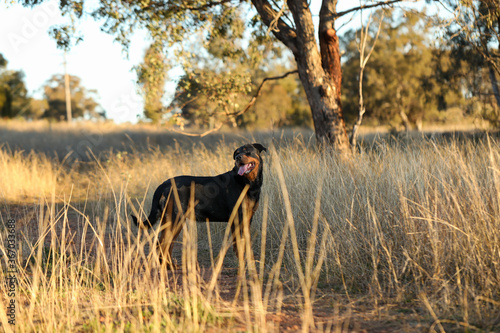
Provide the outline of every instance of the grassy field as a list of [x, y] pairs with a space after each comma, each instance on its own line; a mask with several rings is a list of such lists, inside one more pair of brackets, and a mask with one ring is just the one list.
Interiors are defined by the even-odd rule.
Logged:
[[[0, 189], [2, 282], [13, 274], [18, 281], [12, 297], [8, 287], [0, 291], [0, 322], [3, 329], [23, 332], [96, 331], [310, 331], [423, 332], [500, 331], [500, 143], [495, 135], [405, 135], [398, 137], [365, 134], [359, 153], [350, 160], [340, 159], [334, 152], [316, 147], [311, 132], [221, 133], [201, 139], [183, 137], [154, 128], [81, 123], [70, 127], [61, 124], [4, 122], [0, 124]], [[187, 224], [173, 254], [181, 268], [173, 273], [160, 269], [154, 247], [157, 231], [137, 231], [128, 217], [133, 211], [148, 214], [154, 189], [167, 178], [179, 174], [214, 175], [233, 168], [232, 153], [235, 148], [246, 142], [260, 142], [266, 146], [263, 194], [251, 228], [252, 252], [241, 266], [227, 243], [226, 224]], [[10, 218], [15, 220], [16, 248], [14, 259], [9, 251]], [[13, 299], [16, 307], [16, 326], [9, 325], [8, 306]], [[14, 261], [16, 273], [8, 271]]]

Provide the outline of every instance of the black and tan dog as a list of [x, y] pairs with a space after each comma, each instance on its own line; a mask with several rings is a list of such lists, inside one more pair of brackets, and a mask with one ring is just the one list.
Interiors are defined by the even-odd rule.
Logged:
[[[182, 229], [186, 217], [190, 217], [188, 211], [190, 202], [195, 202], [194, 215], [197, 222], [213, 221], [218, 222], [228, 222], [244, 188], [249, 187], [238, 209], [238, 214], [231, 226], [233, 241], [233, 247], [237, 255], [236, 238], [236, 229], [243, 230], [242, 226], [238, 225], [242, 220], [250, 222], [258, 206], [263, 178], [263, 162], [260, 153], [268, 150], [259, 143], [243, 145], [232, 154], [236, 164], [233, 169], [225, 173], [212, 177], [178, 176], [167, 180], [156, 189], [153, 198], [151, 211], [146, 221], [140, 224], [135, 216], [131, 216], [135, 224], [147, 228], [151, 227], [160, 220], [162, 232], [157, 247], [162, 263], [175, 267], [172, 261], [172, 251], [174, 242]], [[192, 184], [194, 188], [194, 198], [191, 198]]]

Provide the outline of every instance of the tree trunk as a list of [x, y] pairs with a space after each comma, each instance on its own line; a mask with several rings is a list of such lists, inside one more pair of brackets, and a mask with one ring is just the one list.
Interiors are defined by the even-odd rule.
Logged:
[[404, 105], [401, 94], [401, 86], [398, 86], [396, 92], [396, 100], [398, 101], [399, 113], [400, 116], [404, 127], [406, 132], [410, 131], [411, 127], [410, 122], [407, 115], [406, 116]]
[[317, 140], [322, 143], [330, 144], [337, 150], [343, 154], [351, 153], [340, 101], [340, 89], [341, 77], [339, 45], [334, 26], [334, 13], [336, 5], [336, 0], [324, 0], [320, 15], [320, 22], [319, 37], [321, 48], [321, 54], [315, 36], [314, 26], [308, 0], [288, 0], [287, 4], [293, 17], [294, 27], [291, 27], [284, 22], [277, 11], [273, 9], [268, 0], [251, 0], [263, 21], [277, 38], [292, 51], [297, 64], [298, 73], [310, 105]]
[[317, 46], [311, 12], [306, 1], [294, 1], [287, 1], [293, 16], [297, 32], [296, 47], [293, 53], [297, 64], [299, 75], [305, 91], [310, 107], [315, 129], [316, 137], [319, 142], [331, 144], [337, 150], [344, 154], [351, 153], [340, 101], [341, 68], [338, 38], [332, 25], [326, 29], [320, 29], [319, 34], [321, 53]]
[[[310, 52], [308, 47], [299, 48], [302, 52], [295, 56], [296, 61], [300, 78], [310, 105], [317, 140], [322, 143], [328, 143], [333, 145], [335, 149], [341, 151], [342, 153], [350, 151], [349, 148], [348, 137], [340, 103], [339, 89], [335, 85], [333, 81], [324, 71], [321, 65], [319, 53]], [[301, 53], [313, 53], [313, 54], [303, 54]]]
[[71, 99], [70, 82], [69, 75], [67, 71], [66, 50], [64, 53], [64, 68], [65, 88], [65, 96], [66, 108], [67, 122], [70, 123], [72, 122], [72, 116]]
[[490, 62], [488, 62], [489, 74], [490, 80], [492, 87], [493, 93], [495, 97], [496, 102], [498, 107], [500, 107], [500, 93], [498, 85], [498, 81], [497, 81], [495, 69], [493, 67]]
[[406, 132], [410, 131], [411, 127], [410, 122], [407, 115], [402, 107], [400, 107], [399, 114], [401, 118], [403, 126], [404, 126]]

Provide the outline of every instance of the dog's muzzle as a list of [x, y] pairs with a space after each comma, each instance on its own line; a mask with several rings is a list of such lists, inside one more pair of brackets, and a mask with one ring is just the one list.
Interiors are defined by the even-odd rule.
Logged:
[[249, 173], [255, 168], [255, 163], [253, 162], [251, 162], [247, 164], [240, 164], [238, 170], [238, 175], [242, 176]]

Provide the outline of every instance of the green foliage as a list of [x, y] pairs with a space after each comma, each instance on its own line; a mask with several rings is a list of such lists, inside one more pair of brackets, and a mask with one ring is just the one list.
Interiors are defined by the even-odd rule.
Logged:
[[452, 42], [450, 51], [450, 67], [446, 74], [463, 92], [464, 98], [459, 106], [462, 108], [464, 113], [475, 117], [479, 117], [489, 121], [496, 126], [499, 124], [500, 116], [498, 113], [499, 109], [495, 100], [493, 92], [493, 83], [490, 78], [492, 74], [480, 55], [468, 44], [456, 44]]
[[200, 69], [186, 74], [180, 80], [176, 92], [176, 96], [170, 106], [175, 111], [180, 109], [183, 117], [199, 127], [213, 127], [215, 122], [221, 118], [225, 118], [227, 114], [238, 111], [242, 98], [244, 99], [250, 87], [249, 83], [250, 79], [247, 74], [217, 73], [208, 69]]
[[[283, 66], [277, 66], [273, 71], [256, 70], [252, 71], [241, 64], [236, 72], [218, 73], [208, 69], [203, 69], [184, 75], [177, 86], [176, 95], [170, 107], [173, 111], [180, 111], [183, 117], [192, 125], [203, 128], [213, 128], [217, 122], [225, 120], [227, 116], [238, 112], [245, 108], [254, 95], [257, 88], [265, 77], [283, 74], [290, 69]], [[311, 126], [311, 117], [305, 94], [297, 76], [290, 76], [283, 79], [268, 82], [263, 88], [254, 105], [245, 113], [233, 119], [233, 126], [250, 129], [263, 128], [271, 128], [287, 126]]]
[[487, 0], [485, 1], [465, 1], [459, 2], [449, 1], [445, 2], [455, 14], [454, 20], [446, 26], [446, 38], [450, 43], [456, 64], [465, 62], [469, 68], [468, 75], [463, 77], [470, 96], [469, 107], [477, 114], [498, 126], [500, 122], [500, 89], [498, 81], [500, 77], [500, 2], [496, 0]]
[[4, 57], [3, 54], [0, 53], [0, 69], [2, 69], [2, 70], [6, 67], [8, 62], [7, 61]]
[[[167, 46], [172, 46], [177, 43], [181, 43], [199, 32], [213, 30], [216, 26], [216, 22], [224, 23], [238, 4], [229, 1], [213, 2], [202, 0], [191, 0], [187, 1], [156, 2], [150, 1], [100, 1], [90, 14], [96, 19], [102, 20], [104, 31], [115, 36], [116, 40], [127, 48], [130, 42], [130, 36], [135, 30], [144, 29], [149, 32], [154, 42]], [[185, 54], [180, 47], [177, 52]]]
[[[227, 119], [228, 115], [235, 113], [243, 109], [251, 98], [253, 91], [260, 83], [263, 77], [283, 73], [278, 70], [268, 71], [276, 66], [286, 70], [284, 66], [278, 64], [278, 59], [282, 53], [282, 49], [273, 44], [269, 37], [268, 44], [257, 43], [253, 39], [249, 41], [244, 17], [234, 7], [215, 17], [210, 29], [206, 30], [204, 48], [200, 48], [199, 43], [187, 44], [183, 52], [188, 52], [188, 57], [183, 60], [183, 67], [185, 74], [180, 78], [174, 98], [169, 108], [175, 113], [180, 111], [183, 117], [192, 125], [203, 128], [212, 128], [219, 122]], [[265, 124], [269, 127], [270, 122], [265, 119], [272, 107], [259, 102], [262, 108], [257, 109], [255, 105], [248, 113], [235, 119], [231, 117], [233, 126], [250, 126], [252, 118], [262, 120], [253, 127]], [[267, 93], [267, 86], [258, 101], [262, 100]], [[249, 115], [256, 110], [260, 110], [254, 115]]]
[[472, 51], [481, 57], [483, 61], [488, 62], [496, 68], [497, 74], [500, 74], [500, 51], [499, 47], [500, 39], [500, 0], [488, 0], [474, 1], [470, 0], [468, 1], [446, 1], [451, 10], [456, 14], [452, 23], [447, 25], [447, 35], [448, 39], [457, 45], [472, 47]]
[[[82, 86], [80, 78], [70, 75], [70, 82], [71, 100], [72, 114], [74, 118], [82, 117], [86, 116], [91, 117], [104, 117], [104, 111], [100, 110], [100, 106], [95, 100], [96, 94], [96, 90], [88, 90]], [[64, 76], [65, 75], [59, 74], [51, 77], [44, 86], [44, 95], [48, 105], [48, 109], [44, 113], [42, 117], [57, 120], [66, 120], [66, 110]]]
[[30, 98], [29, 112], [26, 116], [27, 118], [36, 119], [40, 119], [48, 108], [48, 103], [46, 99], [42, 99]]
[[189, 45], [186, 49], [192, 51], [184, 64], [184, 74], [179, 81], [174, 98], [169, 108], [175, 113], [179, 113], [192, 125], [203, 128], [213, 128], [217, 123], [231, 117], [233, 126], [249, 128], [268, 128], [293, 124], [306, 125], [310, 124], [310, 114], [304, 92], [296, 78], [289, 78], [268, 83], [262, 90], [256, 104], [246, 113], [234, 119], [231, 115], [242, 110], [252, 98], [257, 88], [265, 77], [280, 75], [290, 70], [288, 62], [281, 60], [283, 49], [274, 44], [269, 36], [263, 45], [264, 37], [259, 42], [253, 39], [248, 42], [244, 17], [233, 9], [226, 11], [225, 15], [217, 16], [212, 29], [208, 31], [204, 50], [199, 48], [199, 44]]
[[164, 93], [165, 93], [164, 88], [167, 70], [167, 65], [166, 65], [161, 44], [153, 43], [146, 52], [143, 63], [137, 67], [138, 82], [141, 87], [145, 102], [144, 107], [144, 112], [145, 116], [153, 121], [153, 123], [158, 123], [165, 112], [162, 100]]
[[[256, 102], [248, 112], [238, 117], [237, 121], [239, 126], [246, 128], [253, 129], [262, 128], [267, 129], [291, 126], [308, 127], [312, 126], [311, 114], [305, 93], [297, 75], [292, 75], [280, 80], [268, 82], [266, 86], [262, 89], [261, 93]], [[260, 71], [254, 74], [252, 81], [254, 87], [257, 87], [265, 77], [279, 75], [289, 70], [286, 66], [277, 66], [273, 71]]]
[[24, 81], [24, 73], [21, 71], [8, 70], [7, 67], [8, 62], [0, 53], [0, 117], [7, 118], [11, 118], [22, 115], [28, 112], [30, 101]]
[[49, 31], [49, 35], [56, 41], [57, 47], [65, 51], [69, 50], [72, 46], [76, 45], [84, 39], [81, 35], [77, 35], [77, 33], [71, 25], [62, 25], [60, 26], [52, 27]]
[[[463, 96], [460, 90], [459, 79], [453, 72], [459, 69], [452, 67], [451, 51], [434, 46], [430, 38], [433, 32], [428, 21], [424, 20], [425, 15], [407, 13], [402, 16], [393, 11], [392, 15], [385, 16], [378, 42], [365, 70], [363, 86], [367, 117], [382, 123], [389, 123], [395, 126], [401, 122], [401, 114], [406, 114], [411, 122], [419, 124], [428, 116], [435, 113], [460, 104], [463, 100]], [[358, 112], [358, 89], [359, 55], [357, 49], [360, 30], [347, 32], [343, 40], [347, 52], [347, 59], [343, 67], [343, 108], [348, 120], [353, 122]], [[378, 26], [373, 25], [368, 44], [372, 44]]]

